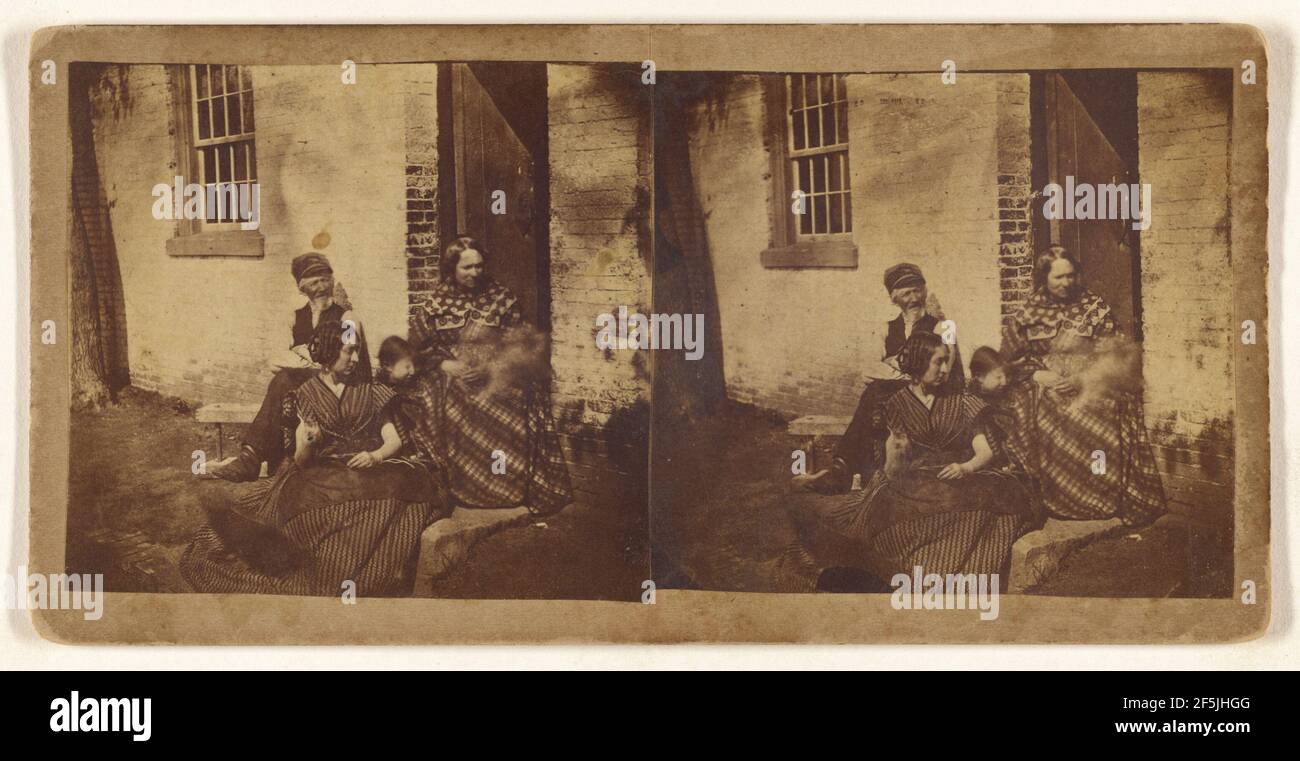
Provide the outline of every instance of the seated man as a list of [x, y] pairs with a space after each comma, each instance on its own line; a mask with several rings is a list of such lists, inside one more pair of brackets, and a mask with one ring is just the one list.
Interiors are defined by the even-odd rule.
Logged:
[[[832, 466], [812, 474], [794, 476], [792, 486], [827, 494], [840, 493], [849, 490], [854, 474], [862, 474], [865, 481], [879, 466], [884, 441], [888, 435], [879, 413], [880, 406], [890, 394], [905, 385], [906, 377], [899, 368], [898, 357], [908, 337], [917, 331], [943, 333], [945, 320], [937, 301], [929, 295], [921, 269], [911, 263], [901, 263], [886, 269], [884, 284], [893, 303], [899, 307], [900, 315], [887, 323], [881, 360], [866, 369], [868, 381], [849, 426], [836, 446]], [[951, 368], [945, 387], [948, 391], [961, 391], [966, 383], [958, 348], [955, 342], [949, 347]]]
[[270, 359], [269, 364], [274, 374], [258, 413], [245, 435], [238, 455], [211, 466], [209, 472], [220, 478], [234, 482], [250, 481], [259, 477], [263, 461], [273, 473], [285, 454], [281, 422], [283, 406], [287, 395], [312, 376], [319, 369], [311, 360], [308, 346], [317, 325], [326, 320], [353, 327], [357, 350], [357, 365], [352, 377], [359, 383], [370, 383], [372, 375], [369, 354], [360, 322], [354, 315], [340, 287], [337, 292], [332, 270], [326, 256], [310, 251], [295, 258], [292, 263], [292, 273], [299, 290], [309, 301], [295, 312], [291, 329], [292, 343], [288, 350]]

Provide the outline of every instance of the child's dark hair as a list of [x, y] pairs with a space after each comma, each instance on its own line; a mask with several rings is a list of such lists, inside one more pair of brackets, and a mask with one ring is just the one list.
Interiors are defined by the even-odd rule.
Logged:
[[972, 379], [981, 378], [993, 370], [1006, 367], [1006, 363], [1001, 356], [998, 351], [988, 346], [981, 346], [975, 350], [970, 361], [970, 372]]
[[414, 354], [410, 344], [399, 336], [393, 335], [388, 337], [382, 342], [378, 352], [378, 358], [380, 365], [379, 378], [381, 382], [391, 382], [389, 370], [396, 362], [404, 358], [413, 358]]

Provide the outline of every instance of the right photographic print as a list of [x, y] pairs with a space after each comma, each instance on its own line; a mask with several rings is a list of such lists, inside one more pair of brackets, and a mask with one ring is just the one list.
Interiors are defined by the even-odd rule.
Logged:
[[651, 512], [654, 581], [662, 588], [736, 592], [893, 593], [906, 606], [923, 604], [922, 593], [970, 594], [971, 608], [1001, 594], [1099, 598], [1229, 598], [1241, 593], [1234, 575], [1234, 350], [1256, 340], [1234, 311], [1230, 182], [1234, 80], [1243, 72], [1225, 69], [1075, 69], [984, 72], [659, 72], [655, 95], [655, 312], [703, 315], [703, 353], [655, 356]]

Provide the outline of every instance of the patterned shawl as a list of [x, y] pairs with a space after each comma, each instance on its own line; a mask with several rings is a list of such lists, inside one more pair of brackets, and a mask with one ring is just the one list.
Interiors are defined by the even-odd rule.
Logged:
[[1066, 303], [1055, 302], [1044, 290], [1036, 290], [1012, 319], [1030, 341], [1056, 338], [1062, 327], [1080, 337], [1095, 338], [1113, 330], [1113, 321], [1110, 308], [1103, 299], [1090, 291], [1083, 289], [1073, 301]]
[[429, 325], [438, 330], [462, 328], [471, 320], [492, 327], [501, 327], [503, 320], [517, 304], [518, 299], [509, 289], [489, 277], [486, 281], [484, 287], [477, 292], [471, 292], [452, 282], [439, 282], [433, 290], [425, 306]]

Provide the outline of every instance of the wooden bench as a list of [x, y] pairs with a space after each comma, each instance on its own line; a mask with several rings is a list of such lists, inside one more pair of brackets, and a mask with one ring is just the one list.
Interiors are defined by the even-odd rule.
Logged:
[[218, 461], [224, 460], [223, 443], [223, 424], [251, 424], [261, 407], [257, 404], [237, 403], [214, 403], [199, 407], [195, 412], [195, 420], [200, 423], [215, 424], [217, 428], [218, 444]]
[[823, 415], [807, 415], [788, 422], [786, 433], [799, 439], [801, 448], [805, 453], [809, 472], [813, 473], [817, 471], [814, 455], [814, 443], [818, 437], [839, 437], [843, 435], [851, 420], [849, 416]]
[[852, 419], [848, 416], [822, 415], [808, 415], [796, 419], [787, 424], [787, 433], [791, 435], [812, 437], [821, 436], [842, 436]]

